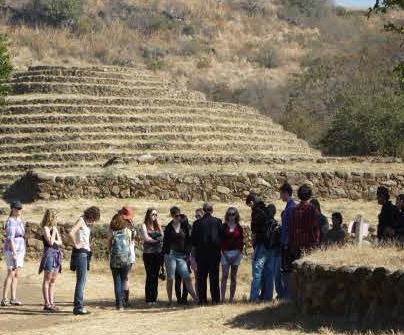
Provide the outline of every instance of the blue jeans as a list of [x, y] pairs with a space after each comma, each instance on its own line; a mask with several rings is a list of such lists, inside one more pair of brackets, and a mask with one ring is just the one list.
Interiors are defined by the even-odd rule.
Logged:
[[264, 300], [272, 300], [273, 296], [274, 287], [275, 285], [275, 290], [278, 298], [282, 298], [283, 294], [283, 286], [280, 269], [281, 261], [279, 250], [270, 249], [269, 252], [268, 267], [265, 268], [264, 281]]
[[167, 277], [170, 280], [174, 280], [175, 276], [177, 272], [183, 280], [187, 279], [191, 276], [190, 275], [186, 259], [186, 255], [183, 253], [176, 252], [174, 251], [170, 251], [170, 253], [165, 255], [165, 263], [166, 267]]
[[84, 292], [87, 274], [88, 257], [88, 253], [75, 253], [73, 257], [74, 257], [74, 262], [76, 266], [76, 284], [74, 298], [74, 310], [75, 312], [83, 310], [83, 306]]
[[124, 304], [124, 287], [125, 281], [130, 269], [130, 265], [125, 267], [117, 269], [111, 269], [114, 282], [114, 287], [115, 297], [116, 307], [119, 308], [123, 308]]
[[252, 263], [252, 279], [250, 297], [250, 301], [255, 302], [259, 300], [260, 296], [260, 291], [264, 290], [262, 298], [266, 301], [272, 300], [273, 294], [273, 263], [271, 259], [273, 255], [264, 245], [260, 244], [256, 246], [254, 251]]

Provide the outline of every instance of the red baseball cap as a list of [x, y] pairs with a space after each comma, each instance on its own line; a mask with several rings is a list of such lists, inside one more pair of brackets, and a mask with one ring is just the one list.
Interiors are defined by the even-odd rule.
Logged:
[[126, 205], [122, 207], [122, 208], [119, 212], [119, 213], [124, 219], [132, 221], [133, 219], [134, 214], [134, 210], [131, 206], [127, 205]]

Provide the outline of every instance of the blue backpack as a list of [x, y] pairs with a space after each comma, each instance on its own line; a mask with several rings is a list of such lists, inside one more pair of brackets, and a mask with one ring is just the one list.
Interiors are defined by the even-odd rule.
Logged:
[[130, 265], [130, 252], [129, 241], [128, 236], [125, 229], [121, 230], [112, 232], [112, 244], [110, 256], [110, 267], [113, 269], [118, 269], [126, 267]]

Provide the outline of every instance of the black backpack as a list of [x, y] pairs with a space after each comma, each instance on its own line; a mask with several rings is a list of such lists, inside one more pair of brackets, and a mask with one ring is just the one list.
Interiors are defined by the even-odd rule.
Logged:
[[266, 220], [266, 228], [265, 235], [264, 244], [267, 249], [279, 249], [281, 245], [281, 226], [278, 222], [278, 221], [271, 217], [269, 213], [265, 210]]

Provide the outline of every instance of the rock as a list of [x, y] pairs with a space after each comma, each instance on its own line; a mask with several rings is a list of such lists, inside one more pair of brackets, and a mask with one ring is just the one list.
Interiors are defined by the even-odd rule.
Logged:
[[129, 198], [130, 196], [130, 189], [125, 189], [121, 190], [120, 194], [119, 194], [121, 198]]
[[227, 195], [233, 192], [228, 188], [224, 186], [217, 186], [217, 188], [216, 189], [218, 193], [222, 194]]
[[42, 192], [38, 194], [38, 198], [42, 200], [48, 200], [52, 197], [51, 196], [50, 194], [45, 192]]
[[111, 189], [111, 193], [115, 196], [118, 196], [120, 192], [120, 188], [119, 187], [115, 185], [115, 187], [114, 185]]
[[270, 187], [271, 185], [271, 184], [267, 182], [267, 181], [262, 178], [257, 178], [257, 181], [256, 181], [258, 185], [261, 185], [266, 187]]

